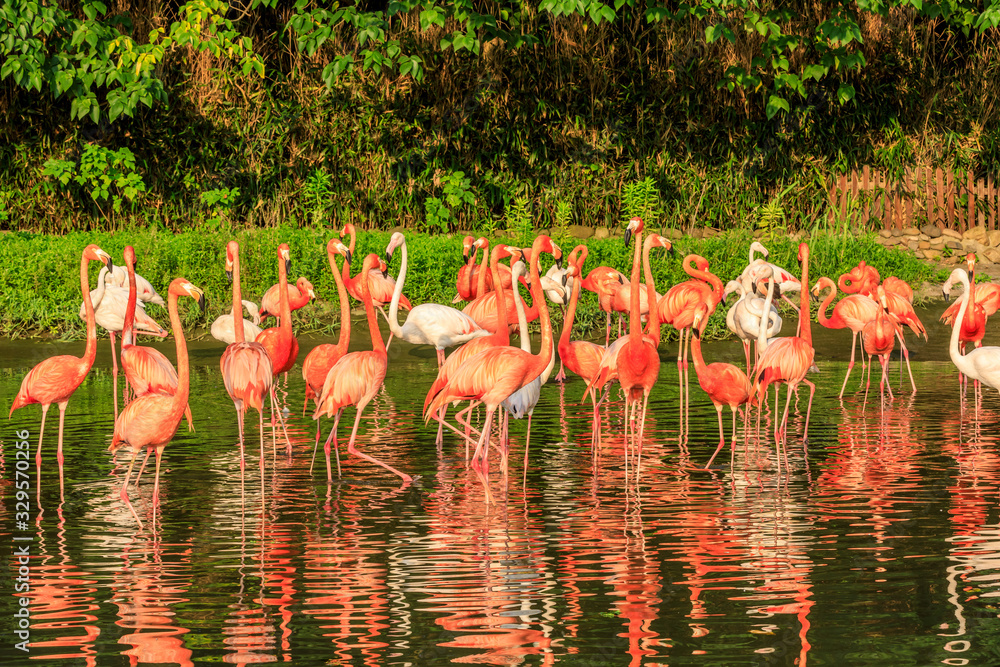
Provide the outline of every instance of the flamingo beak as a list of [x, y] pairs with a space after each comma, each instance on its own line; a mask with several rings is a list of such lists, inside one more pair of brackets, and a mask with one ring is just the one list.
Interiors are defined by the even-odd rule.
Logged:
[[346, 262], [349, 264], [351, 263], [351, 254], [350, 250], [348, 250], [344, 253]]
[[700, 340], [701, 336], [701, 330], [697, 327], [699, 326], [695, 326], [693, 327], [692, 328], [692, 332], [696, 339]]
[[627, 247], [630, 243], [632, 235], [632, 231], [629, 227], [625, 230], [624, 237], [624, 242], [626, 246]]
[[225, 272], [228, 282], [232, 283], [233, 281], [233, 271], [230, 269], [226, 269]]
[[198, 293], [197, 300], [202, 316], [205, 312], [207, 303], [204, 293], [199, 290]]
[[562, 286], [566, 288], [568, 281], [568, 273], [563, 273], [562, 276]]
[[286, 273], [290, 274], [292, 270], [291, 259], [286, 257], [285, 261], [285, 265]]
[[113, 264], [112, 259], [110, 255], [101, 251], [102, 255], [101, 259], [103, 260], [109, 271], [113, 270]]

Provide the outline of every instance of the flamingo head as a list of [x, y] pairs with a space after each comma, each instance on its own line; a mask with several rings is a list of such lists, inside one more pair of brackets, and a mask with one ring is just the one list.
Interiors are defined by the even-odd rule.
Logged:
[[136, 265], [136, 257], [134, 249], [132, 246], [126, 246], [123, 252], [123, 256], [126, 266], [134, 269]]
[[969, 252], [966, 257], [966, 264], [970, 277], [972, 276], [976, 262], [976, 257], [975, 253]]
[[484, 237], [478, 237], [473, 244], [473, 248], [476, 250], [485, 250], [489, 248], [490, 244], [488, 240]]
[[769, 256], [769, 251], [758, 241], [754, 241], [750, 247], [750, 251], [751, 255], [760, 252], [765, 259]]
[[579, 265], [571, 262], [564, 275], [563, 284], [565, 285], [570, 278], [578, 278], [581, 274], [581, 270]]
[[351, 223], [346, 223], [340, 232], [340, 236], [342, 237], [349, 234], [353, 236], [356, 233], [354, 225]]
[[801, 265], [808, 261], [809, 253], [809, 248], [807, 243], [803, 242], [799, 244], [797, 259]]
[[238, 241], [232, 240], [227, 243], [226, 251], [225, 272], [228, 281], [232, 283], [235, 263], [238, 257], [239, 250]]
[[644, 224], [641, 218], [637, 217], [632, 217], [627, 224], [627, 226], [624, 235], [624, 242], [627, 247], [631, 241], [631, 237], [635, 234], [641, 233], [644, 228]]
[[175, 296], [188, 296], [196, 300], [203, 314], [206, 307], [206, 302], [203, 290], [199, 288], [183, 278], [177, 278], [170, 283], [168, 293]]
[[739, 292], [741, 295], [744, 289], [742, 284], [736, 280], [730, 280], [723, 289], [723, 302], [727, 304], [729, 295]]
[[[377, 262], [377, 266], [381, 273], [382, 273], [383, 277], [387, 277], [388, 273], [388, 265], [381, 258], [377, 258], [376, 254]], [[374, 264], [371, 268], [374, 268]]]
[[580, 244], [573, 249], [570, 254], [568, 260], [570, 264], [576, 264], [581, 269], [578, 273], [578, 275], [582, 275], [582, 267], [588, 255], [588, 249], [586, 245]]
[[350, 263], [351, 255], [349, 248], [339, 239], [335, 238], [328, 242], [327, 250], [329, 255], [338, 254], [344, 256], [347, 262]]
[[820, 278], [816, 283], [812, 289], [812, 294], [818, 298], [823, 289], [830, 288], [836, 289], [836, 286], [830, 278], [825, 276]]
[[888, 311], [888, 306], [886, 292], [883, 286], [879, 285], [876, 288], [877, 301], [879, 302], [884, 311]]
[[657, 248], [655, 247], [665, 248], [669, 254], [673, 254], [673, 247], [671, 241], [665, 237], [655, 234], [650, 234], [647, 238], [645, 243], [651, 248]]
[[299, 289], [300, 293], [307, 294], [311, 299], [315, 299], [316, 295], [313, 286], [309, 280], [304, 277], [300, 277], [296, 282], [296, 287]]
[[470, 253], [472, 249], [475, 239], [470, 235], [466, 235], [463, 240], [463, 263], [467, 264], [470, 258]]
[[405, 243], [405, 239], [402, 233], [398, 232], [392, 233], [392, 235], [385, 251], [385, 260], [386, 264], [390, 263], [394, 250]]
[[514, 256], [521, 256], [521, 249], [513, 246], [502, 244], [497, 244], [493, 249], [491, 259], [499, 260]]
[[288, 243], [282, 243], [278, 248], [278, 256], [279, 262], [284, 261], [284, 263], [286, 274], [291, 272], [291, 262], [290, 249]]
[[104, 262], [108, 270], [110, 271], [114, 268], [111, 256], [94, 244], [90, 244], [84, 249], [83, 256], [85, 258], [89, 261], [99, 261]]
[[563, 253], [560, 247], [547, 235], [541, 233], [535, 240], [529, 252], [530, 254], [525, 256], [528, 261], [533, 261], [536, 257], [537, 253], [544, 252], [554, 256], [557, 267], [562, 268], [563, 257]]

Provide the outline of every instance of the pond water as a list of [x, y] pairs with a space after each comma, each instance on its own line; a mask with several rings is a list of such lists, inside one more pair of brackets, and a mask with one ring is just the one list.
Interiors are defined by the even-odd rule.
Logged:
[[[718, 441], [715, 411], [692, 377], [690, 438], [679, 438], [675, 347], [663, 346], [661, 375], [651, 400], [641, 484], [625, 481], [620, 402], [607, 405], [599, 466], [592, 466], [589, 413], [579, 378], [545, 387], [533, 420], [530, 467], [522, 478], [523, 423], [513, 423], [511, 472], [505, 488], [494, 471], [495, 506], [488, 507], [456, 437], [446, 435], [441, 452], [418, 414], [435, 370], [433, 349], [393, 343], [386, 388], [363, 415], [360, 448], [419, 478], [411, 486], [368, 462], [344, 457], [343, 477], [327, 485], [322, 465], [309, 474], [314, 422], [303, 417], [300, 366], [281, 385], [280, 400], [289, 406], [293, 456], [268, 451], [263, 490], [255, 457], [248, 459], [245, 501], [241, 500], [236, 418], [217, 366], [223, 346], [212, 341], [192, 342], [192, 407], [197, 431], [180, 430], [165, 452], [157, 523], [152, 525], [150, 473], [132, 494], [143, 532], [117, 496], [129, 456], [110, 457], [112, 410], [109, 350], [104, 340], [94, 370], [69, 403], [65, 432], [65, 493], [60, 499], [55, 457], [57, 410], [50, 411], [39, 497], [31, 461], [31, 519], [24, 527], [15, 520], [15, 433], [27, 429], [32, 453], [38, 438], [39, 407], [21, 408], [2, 429], [0, 529], [3, 583], [0, 664], [106, 665], [282, 662], [300, 665], [510, 664], [625, 665], [994, 665], [1000, 663], [1000, 531], [997, 391], [985, 391], [979, 416], [960, 410], [956, 371], [947, 360], [947, 330], [932, 324], [942, 308], [921, 313], [932, 342], [913, 343], [916, 396], [892, 369], [897, 398], [882, 412], [876, 393], [837, 396], [848, 357], [850, 334], [815, 330], [819, 375], [807, 447], [801, 438], [808, 392], [792, 408], [789, 443], [791, 471], [779, 475], [767, 444], [738, 451], [736, 475], [730, 475], [727, 452], [713, 471], [701, 469]], [[0, 393], [6, 411], [26, 370], [48, 355], [82, 351], [82, 345], [6, 342], [0, 345]], [[30, 653], [15, 648], [21, 597], [29, 603]], [[728, 343], [705, 343], [708, 360], [742, 361], [742, 348]], [[30, 592], [16, 592], [17, 550], [27, 546]], [[365, 332], [355, 328], [356, 350], [368, 345]], [[353, 414], [349, 409], [341, 428], [344, 443]], [[300, 359], [319, 341], [304, 341]], [[155, 345], [174, 358], [170, 343]]]

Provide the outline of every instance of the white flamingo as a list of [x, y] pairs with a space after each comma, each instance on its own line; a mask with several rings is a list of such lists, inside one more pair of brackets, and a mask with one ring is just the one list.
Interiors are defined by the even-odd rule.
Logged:
[[421, 304], [411, 309], [402, 327], [398, 323], [398, 311], [407, 269], [407, 247], [403, 234], [396, 232], [392, 236], [386, 250], [387, 263], [396, 248], [402, 247], [402, 261], [389, 309], [388, 322], [393, 335], [415, 345], [426, 344], [436, 347], [439, 368], [444, 362], [444, 348], [462, 344], [475, 338], [491, 334], [480, 326], [471, 317], [456, 309], [445, 305], [430, 303]]
[[[157, 305], [165, 307], [166, 303], [153, 287], [150, 282], [139, 274], [135, 274], [137, 294], [137, 299], [146, 303], [153, 303]], [[116, 265], [111, 271], [107, 279], [108, 283], [113, 286], [120, 287], [127, 291], [129, 288], [129, 282], [126, 268], [122, 266]]]
[[[786, 301], [797, 313], [799, 307], [784, 294], [787, 292], [796, 292], [801, 290], [801, 283], [792, 273], [774, 264], [764, 261], [763, 263], [770, 267], [773, 276], [777, 282], [777, 287], [780, 297]], [[769, 252], [759, 241], [755, 241], [750, 245], [748, 266], [744, 270], [739, 279], [741, 282], [744, 277], [753, 277], [754, 273], [758, 270], [762, 260], [755, 258], [755, 253], [760, 252], [763, 256], [763, 261], [769, 256]]]
[[[740, 293], [741, 297], [727, 313], [727, 327], [741, 339], [744, 349], [748, 372], [751, 367], [750, 345], [752, 341], [758, 340], [763, 319], [764, 313], [768, 313], [767, 322], [764, 328], [765, 340], [776, 336], [781, 330], [782, 320], [773, 304], [768, 298], [755, 297], [750, 294], [752, 290], [749, 275], [742, 282], [730, 281], [730, 284], [736, 283], [735, 287], [727, 288]], [[755, 280], [768, 280], [768, 291], [773, 298], [774, 283], [769, 265], [763, 262]], [[757, 349], [754, 359], [761, 353], [763, 349]]]
[[[964, 319], [969, 302], [970, 282], [967, 269], [956, 268], [949, 278], [949, 282], [961, 281], [965, 289], [960, 299], [961, 306], [953, 324], [953, 328], [949, 348], [950, 358], [961, 373], [996, 389], [1000, 390], [1000, 347], [994, 346], [983, 346], [972, 350], [963, 355], [959, 349], [959, 341], [961, 325]], [[978, 416], [978, 400], [976, 406]]]
[[[233, 311], [218, 317], [211, 325], [211, 335], [216, 339], [229, 345], [236, 342]], [[254, 341], [262, 330], [259, 325], [261, 320], [257, 305], [250, 301], [242, 300], [242, 304], [247, 310], [253, 321], [243, 319], [246, 340]]]

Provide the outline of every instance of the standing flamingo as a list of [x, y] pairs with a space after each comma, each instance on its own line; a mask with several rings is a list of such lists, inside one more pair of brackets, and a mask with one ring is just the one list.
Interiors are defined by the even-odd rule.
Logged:
[[396, 247], [401, 247], [402, 260], [398, 277], [391, 300], [388, 317], [389, 326], [393, 335], [415, 345], [427, 344], [436, 347], [438, 367], [442, 366], [445, 360], [444, 348], [462, 344], [476, 338], [489, 335], [487, 330], [479, 326], [473, 318], [458, 310], [449, 306], [431, 303], [421, 304], [411, 309], [403, 325], [398, 325], [398, 310], [407, 268], [407, 248], [404, 235], [396, 231], [391, 237], [386, 250], [386, 258], [387, 264]]
[[[294, 311], [300, 309], [308, 304], [310, 300], [316, 298], [316, 294], [312, 285], [305, 277], [299, 277], [294, 285], [288, 285], [289, 310]], [[267, 290], [261, 300], [260, 318], [265, 319], [272, 317], [278, 317], [280, 313], [280, 283], [274, 285]]]
[[[994, 346], [985, 346], [977, 348], [963, 355], [959, 348], [960, 328], [971, 299], [971, 277], [966, 269], [956, 268], [949, 277], [949, 281], [961, 281], [965, 289], [960, 299], [961, 306], [952, 327], [952, 333], [949, 346], [949, 353], [952, 361], [961, 373], [996, 389], [1000, 389], [1000, 347]], [[979, 401], [976, 401], [976, 415], [978, 420]]]
[[65, 412], [69, 399], [87, 375], [95, 360], [97, 344], [95, 312], [89, 287], [88, 264], [91, 260], [105, 263], [109, 270], [113, 265], [110, 255], [92, 243], [83, 250], [80, 265], [80, 281], [87, 324], [87, 337], [84, 355], [80, 358], [70, 355], [57, 355], [40, 362], [25, 376], [10, 409], [9, 418], [18, 408], [35, 403], [42, 404], [42, 414], [38, 446], [35, 459], [38, 472], [39, 491], [41, 486], [42, 443], [47, 412], [51, 404], [56, 403], [60, 411], [57, 454], [60, 477], [60, 491], [63, 487], [63, 455], [62, 450]]
[[159, 473], [163, 449], [174, 436], [188, 401], [189, 391], [189, 368], [186, 344], [177, 309], [178, 296], [189, 296], [196, 299], [200, 307], [204, 309], [204, 295], [202, 291], [181, 277], [171, 283], [168, 292], [168, 308], [173, 334], [175, 338], [178, 370], [178, 387], [173, 396], [161, 394], [148, 394], [133, 401], [123, 409], [116, 421], [110, 451], [114, 452], [125, 444], [131, 446], [133, 454], [120, 494], [142, 529], [142, 522], [129, 501], [127, 489], [130, 475], [138, 453], [144, 448], [154, 449], [156, 457], [156, 474], [152, 500], [154, 513], [159, 501]]
[[[278, 326], [266, 329], [257, 336], [256, 341], [262, 345], [270, 357], [274, 376], [287, 372], [294, 364], [297, 358], [299, 346], [292, 330], [288, 291], [287, 275], [291, 268], [290, 247], [283, 242], [277, 248], [280, 294], [280, 314]], [[272, 382], [270, 394], [270, 399], [272, 410], [272, 426], [276, 415], [280, 422], [285, 436], [287, 453], [291, 456], [292, 448], [281, 413], [278, 409], [274, 386]]]
[[[777, 281], [776, 288], [781, 297], [798, 313], [798, 308], [784, 293], [793, 292], [801, 290], [801, 285], [798, 279], [788, 271], [772, 263], [765, 262], [770, 253], [759, 241], [755, 241], [750, 245], [748, 266], [744, 270], [739, 279], [741, 280], [746, 277], [752, 277], [752, 273], [756, 271], [762, 262], [770, 267], [773, 277]], [[754, 259], [757, 252], [762, 253], [764, 259]]]
[[[126, 379], [126, 384], [131, 387], [136, 397], [151, 393], [160, 393], [172, 395], [176, 392], [178, 380], [176, 370], [164, 354], [154, 348], [135, 345], [133, 341], [134, 335], [133, 326], [137, 294], [134, 268], [136, 259], [133, 246], [126, 246], [123, 253], [129, 282], [129, 298], [122, 332], [121, 355], [122, 369]], [[184, 414], [188, 424], [189, 430], [193, 430], [193, 421], [191, 416], [190, 407], [186, 405]]]
[[456, 289], [457, 293], [452, 303], [457, 303], [461, 301], [470, 301], [476, 297], [476, 286], [474, 274], [474, 269], [478, 268], [476, 264], [476, 257], [478, 250], [489, 244], [483, 236], [476, 240], [471, 236], [466, 236], [463, 240], [463, 264], [459, 269], [456, 279]]
[[[388, 319], [382, 307], [391, 301], [396, 282], [393, 278], [384, 274], [377, 268], [378, 264], [374, 264], [368, 275], [369, 293], [373, 301], [374, 306]], [[362, 301], [361, 293], [362, 273], [351, 278], [349, 263], [345, 263], [342, 275], [343, 280], [349, 294], [357, 300]], [[343, 237], [346, 233], [350, 235], [349, 247], [351, 258], [356, 257], [356, 229], [352, 223], [346, 223], [339, 236]], [[401, 295], [398, 303], [404, 310], [409, 311], [412, 307], [409, 299]]]
[[[775, 439], [779, 446], [787, 427], [787, 420], [791, 395], [800, 383], [804, 383], [810, 388], [810, 395], [803, 438], [806, 439], [813, 398], [815, 391], [815, 385], [804, 377], [812, 366], [815, 353], [812, 343], [810, 323], [809, 290], [804, 288], [800, 292], [800, 336], [779, 338], [769, 345], [760, 357], [755, 372], [753, 389], [758, 401], [762, 404], [766, 398], [767, 387], [772, 383], [787, 383], [786, 403], [782, 419], [775, 425]], [[800, 243], [798, 257], [802, 269], [801, 285], [808, 285], [808, 269], [809, 249], [807, 243]], [[785, 456], [786, 470], [788, 465], [786, 452]], [[779, 441], [779, 429], [783, 435]]]
[[327, 374], [313, 418], [317, 420], [324, 415], [334, 417], [334, 425], [324, 447], [326, 459], [328, 483], [332, 481], [332, 473], [330, 465], [330, 444], [337, 448], [336, 435], [340, 418], [344, 408], [350, 405], [356, 406], [356, 416], [348, 447], [349, 453], [380, 466], [399, 476], [405, 482], [410, 482], [412, 478], [376, 458], [361, 452], [356, 448], [357, 434], [363, 410], [382, 386], [387, 370], [387, 353], [381, 337], [369, 288], [369, 277], [371, 269], [380, 261], [376, 254], [369, 254], [363, 261], [360, 284], [362, 301], [365, 308], [373, 350], [348, 353], [340, 358]]
[[718, 446], [706, 465], [708, 469], [717, 455], [726, 444], [722, 419], [722, 407], [728, 404], [732, 413], [731, 470], [735, 454], [736, 432], [736, 414], [739, 407], [750, 400], [752, 389], [746, 374], [734, 365], [718, 362], [706, 365], [702, 354], [701, 338], [708, 319], [708, 306], [702, 303], [696, 312], [692, 325], [692, 339], [691, 350], [696, 373], [700, 386], [709, 396], [717, 412], [720, 439]]
[[[644, 226], [641, 218], [633, 217], [629, 222], [624, 235], [626, 246], [634, 234], [635, 243], [632, 272], [630, 281], [631, 289], [630, 302], [629, 335], [618, 355], [617, 367], [620, 384], [625, 394], [626, 460], [628, 453], [629, 408], [631, 403], [633, 422], [638, 418], [638, 435], [635, 424], [632, 424], [632, 443], [636, 449], [636, 480], [638, 481], [641, 469], [641, 457], [645, 420], [649, 394], [658, 377], [660, 363], [655, 344], [643, 338], [640, 316], [640, 254], [642, 234]], [[659, 309], [656, 305], [655, 292], [652, 276], [647, 268], [647, 294], [650, 305], [649, 318], [650, 329], [658, 340], [659, 324]], [[664, 237], [659, 237], [661, 245], [669, 251], [672, 245]], [[643, 402], [640, 410], [639, 400]]]
[[472, 467], [483, 484], [487, 503], [493, 503], [488, 476], [488, 445], [494, 414], [504, 400], [542, 374], [553, 353], [553, 339], [550, 319], [539, 274], [539, 262], [542, 251], [560, 258], [562, 253], [558, 246], [546, 235], [538, 235], [532, 246], [530, 268], [531, 273], [530, 288], [534, 303], [539, 303], [542, 332], [540, 353], [534, 355], [513, 347], [491, 347], [472, 356], [453, 374], [448, 383], [425, 408], [424, 417], [427, 421], [446, 405], [455, 401], [472, 400], [474, 405], [481, 402], [486, 405], [486, 419], [472, 458]]
[[[348, 351], [351, 331], [351, 310], [348, 295], [334, 257], [337, 254], [344, 256], [346, 262], [350, 262], [350, 250], [338, 239], [330, 239], [327, 248], [328, 259], [337, 287], [340, 304], [340, 316], [341, 328], [337, 344], [322, 344], [315, 347], [304, 360], [302, 372], [306, 384], [305, 401], [306, 407], [310, 398], [318, 405], [318, 400], [329, 371]], [[319, 422], [318, 422], [313, 454], [313, 462], [320, 437]], [[338, 474], [339, 472], [339, 452], [337, 452]]]
[[658, 303], [658, 316], [660, 323], [670, 324], [679, 331], [679, 339], [677, 360], [680, 400], [679, 404], [682, 438], [686, 434], [689, 410], [688, 367], [688, 347], [694, 314], [701, 304], [708, 306], [710, 315], [722, 300], [724, 287], [722, 281], [708, 270], [709, 264], [705, 258], [697, 255], [687, 255], [683, 262], [683, 269], [692, 279], [671, 287]]
[[[838, 397], [841, 399], [855, 362], [855, 353], [858, 336], [862, 331], [866, 324], [874, 320], [877, 315], [879, 308], [878, 304], [871, 298], [865, 295], [857, 294], [850, 294], [839, 300], [834, 307], [832, 317], [827, 317], [827, 312], [837, 293], [837, 287], [829, 277], [821, 277], [814, 286], [812, 292], [818, 299], [823, 289], [830, 289], [829, 293], [821, 303], [817, 315], [819, 324], [830, 329], [850, 328], [852, 335], [851, 356], [846, 374]], [[865, 370], [864, 358], [862, 354], [861, 365], [862, 378]]]
[[[264, 439], [263, 408], [264, 396], [271, 393], [273, 381], [273, 368], [271, 358], [262, 344], [246, 341], [243, 318], [234, 318], [234, 342], [228, 345], [219, 361], [225, 386], [233, 402], [237, 413], [240, 444], [241, 492], [243, 488], [245, 461], [244, 417], [247, 410], [253, 408], [259, 412], [261, 481], [263, 494], [264, 476]], [[232, 300], [234, 312], [241, 310], [241, 278], [238, 242], [233, 240], [227, 244], [225, 269], [228, 277], [232, 280]]]
[[[750, 373], [752, 368], [750, 348], [752, 342], [757, 342], [763, 322], [765, 339], [773, 337], [780, 332], [783, 322], [776, 309], [767, 299], [751, 295], [755, 286], [751, 284], [752, 276], [743, 276], [740, 281], [730, 281], [724, 294], [736, 291], [740, 293], [740, 297], [727, 313], [727, 327], [740, 338], [744, 348], [746, 367], [746, 372]], [[774, 275], [769, 265], [764, 264], [761, 268], [760, 276], [765, 279], [769, 279]], [[758, 348], [754, 353], [753, 358], [754, 364], [762, 350]], [[774, 290], [774, 282], [769, 280], [769, 289]], [[762, 319], [765, 312], [767, 313], [766, 323]]]
[[[876, 289], [879, 307], [876, 317], [865, 325], [862, 331], [862, 339], [865, 352], [869, 355], [868, 377], [865, 394], [866, 398], [870, 384], [870, 376], [872, 363], [872, 356], [878, 356], [881, 365], [882, 373], [879, 385], [880, 391], [880, 404], [883, 410], [885, 401], [886, 371], [890, 355], [894, 346], [896, 333], [898, 325], [893, 317], [889, 314], [885, 288], [880, 284]], [[893, 398], [891, 386], [888, 386], [889, 398]]]

